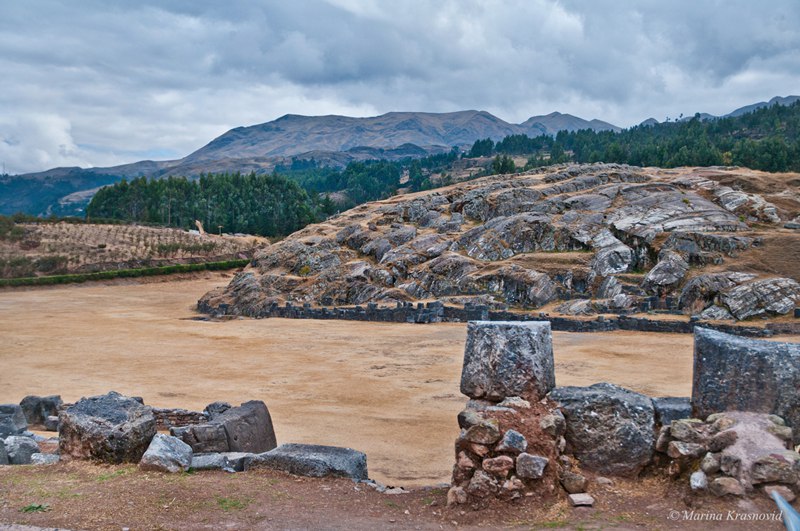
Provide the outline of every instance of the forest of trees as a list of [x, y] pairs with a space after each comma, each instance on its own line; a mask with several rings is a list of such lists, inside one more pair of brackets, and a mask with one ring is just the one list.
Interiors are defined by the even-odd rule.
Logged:
[[121, 219], [126, 221], [154, 223], [193, 229], [195, 220], [200, 220], [209, 232], [238, 232], [273, 237], [285, 236], [319, 219], [321, 205], [312, 199], [296, 182], [278, 175], [234, 174], [203, 175], [198, 180], [189, 180], [183, 177], [172, 177], [161, 179], [136, 178], [129, 182], [125, 180], [99, 190], [87, 207], [87, 217]]
[[489, 139], [476, 141], [469, 152], [471, 156], [512, 155], [529, 154], [528, 167], [571, 161], [578, 162], [612, 162], [643, 166], [675, 167], [682, 166], [735, 165], [767, 171], [800, 171], [800, 101], [788, 106], [772, 105], [741, 116], [708, 120], [702, 120], [699, 115], [687, 120], [634, 127], [620, 132], [584, 130], [571, 132], [561, 131], [554, 137], [543, 135], [532, 139], [524, 135], [511, 135], [495, 144]]

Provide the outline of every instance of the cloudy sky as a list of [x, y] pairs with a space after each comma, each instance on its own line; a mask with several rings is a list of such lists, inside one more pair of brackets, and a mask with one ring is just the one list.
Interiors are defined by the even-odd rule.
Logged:
[[775, 0], [765, 3], [748, 0], [497, 0], [241, 0], [116, 1], [112, 0], [5, 0], [0, 9], [0, 159], [9, 173], [37, 171], [62, 165], [105, 166], [139, 160], [181, 158], [232, 127], [269, 121], [288, 113], [369, 116], [395, 110], [443, 112], [467, 109], [484, 109], [508, 121], [520, 122], [531, 116], [559, 111], [629, 127], [651, 116], [659, 120], [700, 111], [721, 115], [746, 104], [800, 92], [800, 1]]

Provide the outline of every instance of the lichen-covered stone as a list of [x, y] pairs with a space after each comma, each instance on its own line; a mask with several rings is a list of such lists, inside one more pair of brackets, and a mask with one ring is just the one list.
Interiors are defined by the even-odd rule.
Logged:
[[484, 398], [496, 401], [500, 401], [509, 396], [531, 397], [537, 400], [547, 394], [555, 386], [555, 375], [550, 326], [550, 322], [488, 322], [478, 321], [469, 323], [468, 327], [461, 381], [461, 392], [472, 398]]

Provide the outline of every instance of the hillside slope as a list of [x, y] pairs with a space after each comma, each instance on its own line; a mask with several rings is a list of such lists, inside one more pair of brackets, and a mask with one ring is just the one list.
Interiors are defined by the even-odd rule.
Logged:
[[[324, 305], [383, 303], [436, 299], [453, 303], [477, 302], [499, 307], [541, 308], [565, 300], [559, 310], [565, 313], [613, 312], [662, 307], [693, 313], [706, 310], [718, 318], [747, 318], [755, 315], [788, 313], [800, 297], [800, 274], [796, 266], [800, 257], [800, 232], [782, 226], [784, 221], [800, 214], [800, 178], [792, 174], [767, 174], [737, 169], [689, 169], [667, 170], [600, 164], [570, 166], [522, 174], [492, 176], [443, 188], [365, 204], [316, 225], [309, 226], [273, 246], [257, 252], [252, 264], [223, 290], [207, 294], [200, 303], [205, 309], [227, 304], [227, 313], [262, 316], [271, 303], [289, 300]], [[737, 190], [727, 184], [749, 183], [750, 193]]]

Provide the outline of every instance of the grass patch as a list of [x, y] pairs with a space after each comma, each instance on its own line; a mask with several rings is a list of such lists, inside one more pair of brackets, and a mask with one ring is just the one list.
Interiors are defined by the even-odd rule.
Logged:
[[51, 509], [49, 504], [44, 503], [40, 504], [30, 504], [21, 508], [19, 512], [28, 513], [46, 512]]
[[114, 471], [98, 475], [95, 479], [98, 482], [103, 482], [108, 481], [125, 475], [130, 471], [127, 469], [119, 469]]
[[236, 498], [226, 497], [216, 497], [216, 501], [219, 508], [226, 512], [234, 510], [241, 510], [246, 508], [249, 504], [251, 500], [245, 500]]

